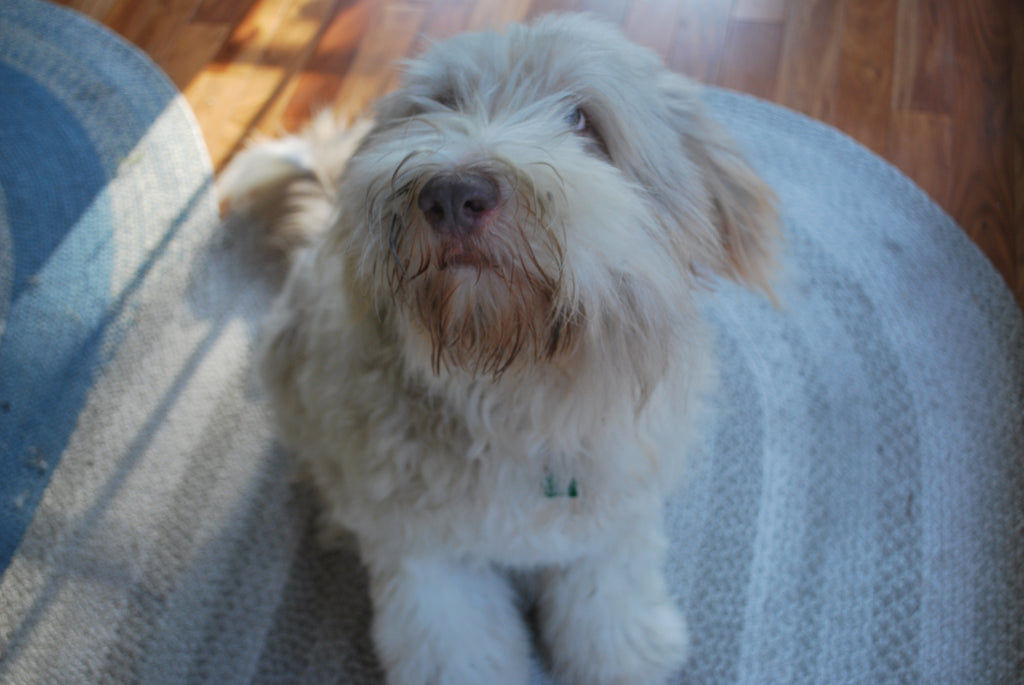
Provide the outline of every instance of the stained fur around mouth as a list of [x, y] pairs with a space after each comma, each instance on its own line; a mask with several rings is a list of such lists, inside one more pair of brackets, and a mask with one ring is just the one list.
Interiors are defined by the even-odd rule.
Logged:
[[502, 178], [507, 194], [495, 216], [478, 235], [444, 236], [434, 233], [416, 213], [415, 198], [424, 181], [396, 183], [399, 171], [392, 177], [393, 192], [385, 203], [392, 208], [386, 236], [390, 268], [386, 277], [396, 302], [402, 303], [430, 336], [434, 373], [455, 367], [500, 378], [522, 355], [531, 362], [549, 360], [570, 348], [582, 316], [564, 303], [567, 298], [564, 258], [557, 229], [544, 219], [549, 213], [537, 197], [529, 180], [519, 180], [520, 174], [503, 171]]

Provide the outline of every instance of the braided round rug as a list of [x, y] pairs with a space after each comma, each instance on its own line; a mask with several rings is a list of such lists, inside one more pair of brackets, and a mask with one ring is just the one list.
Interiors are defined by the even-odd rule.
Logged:
[[[270, 287], [245, 249], [218, 233], [210, 167], [196, 126], [180, 95], [144, 56], [90, 21], [34, 0], [3, 0], [0, 17], [0, 573], [0, 683], [382, 683], [368, 633], [371, 615], [363, 573], [353, 552], [318, 547], [306, 492], [290, 484], [287, 459], [275, 446], [249, 355]], [[707, 100], [780, 197], [787, 242], [780, 308], [727, 283], [706, 300], [721, 363], [721, 387], [690, 479], [666, 510], [673, 541], [667, 569], [693, 634], [692, 658], [677, 683], [1020, 683], [1024, 657], [1024, 316], [994, 270], [951, 220], [899, 172], [832, 128], [749, 97], [710, 89]], [[533, 682], [550, 682], [538, 665]]]
[[181, 265], [175, 264], [199, 224], [211, 225], [216, 219], [216, 204], [210, 187], [211, 167], [193, 116], [176, 89], [139, 51], [95, 24], [68, 10], [33, 0], [5, 0], [0, 6], [0, 495], [0, 571], [6, 566], [62, 456], [74, 443], [84, 416], [98, 410], [92, 399], [127, 332], [134, 329], [158, 283]]

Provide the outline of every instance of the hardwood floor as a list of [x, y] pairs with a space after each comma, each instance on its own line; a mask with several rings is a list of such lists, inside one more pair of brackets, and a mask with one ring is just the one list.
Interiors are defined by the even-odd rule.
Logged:
[[495, 26], [554, 10], [588, 10], [617, 22], [635, 40], [656, 50], [671, 67], [701, 81], [754, 94], [816, 117], [844, 131], [903, 170], [951, 214], [1000, 271], [1024, 305], [1024, 2], [1009, 0], [62, 0], [114, 29], [149, 53], [185, 94], [194, 109], [216, 166], [220, 168], [252, 134], [295, 130], [318, 108], [330, 105], [351, 116], [396, 83], [395, 60], [422, 50], [426, 37], [441, 38], [461, 30]]

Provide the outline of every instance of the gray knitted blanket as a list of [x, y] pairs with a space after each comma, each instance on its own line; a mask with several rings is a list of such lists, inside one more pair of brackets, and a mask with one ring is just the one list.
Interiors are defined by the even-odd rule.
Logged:
[[[34, 195], [23, 172], [33, 154], [13, 169], [0, 128], [0, 320], [0, 503], [10, 551], [0, 567], [0, 683], [381, 683], [367, 629], [371, 616], [363, 571], [352, 551], [321, 549], [313, 532], [308, 492], [291, 483], [287, 457], [276, 447], [249, 355], [271, 289], [245, 251], [218, 233], [209, 164], [188, 108], [146, 59], [101, 29], [31, 0], [6, 0], [0, 7], [0, 68], [41, 84], [81, 124], [98, 156], [95, 197], [113, 209], [96, 214], [96, 198], [74, 211], [74, 234], [84, 216], [102, 239], [63, 242], [52, 251], [81, 250], [71, 281], [22, 268], [25, 215], [57, 191], [45, 178]], [[666, 510], [673, 542], [667, 570], [693, 634], [694, 653], [678, 683], [1011, 683], [1024, 677], [1024, 318], [995, 271], [952, 221], [900, 173], [846, 137], [816, 122], [749, 97], [713, 90], [706, 99], [780, 197], [787, 241], [780, 310], [724, 282], [704, 305], [716, 332], [723, 381], [690, 478]], [[66, 359], [55, 367], [30, 355], [51, 336], [68, 336]], [[2, 96], [0, 125], [24, 110]], [[79, 300], [98, 269], [103, 274], [94, 299]], [[75, 72], [62, 86], [54, 76], [71, 65]], [[53, 34], [72, 21], [73, 40]], [[114, 128], [131, 140], [103, 141]], [[64, 179], [79, 168], [47, 171]], [[538, 664], [534, 683], [550, 683]]]

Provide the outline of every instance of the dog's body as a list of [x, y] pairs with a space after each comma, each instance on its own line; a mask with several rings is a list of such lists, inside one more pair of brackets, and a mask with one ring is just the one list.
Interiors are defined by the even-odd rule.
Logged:
[[695, 88], [600, 22], [567, 15], [497, 34], [468, 34], [439, 45], [410, 68], [401, 89], [381, 102], [371, 129], [362, 137], [320, 120], [303, 136], [255, 148], [238, 157], [221, 182], [234, 208], [269, 227], [294, 258], [289, 277], [267, 321], [261, 352], [262, 372], [284, 442], [293, 449], [318, 490], [327, 524], [355, 532], [370, 576], [376, 647], [391, 684], [525, 683], [531, 642], [504, 570], [530, 571], [535, 578], [538, 629], [560, 683], [661, 683], [686, 657], [687, 631], [662, 577], [664, 498], [682, 469], [683, 446], [662, 454], [654, 447], [654, 431], [667, 421], [691, 425], [713, 372], [712, 353], [694, 301], [702, 274], [714, 272], [766, 287], [776, 226], [770, 194], [703, 114]]

